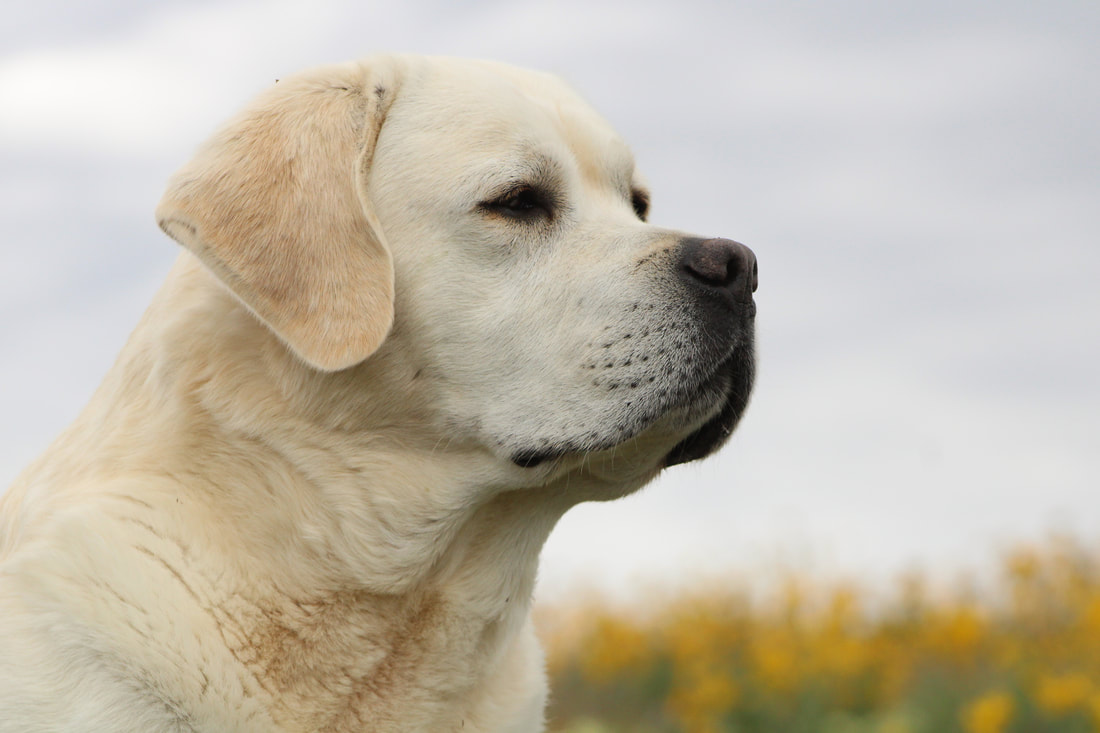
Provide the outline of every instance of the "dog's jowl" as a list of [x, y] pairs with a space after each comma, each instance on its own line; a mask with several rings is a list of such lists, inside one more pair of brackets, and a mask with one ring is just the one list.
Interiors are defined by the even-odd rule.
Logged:
[[178, 260], [109, 374], [79, 418], [0, 498], [0, 731], [252, 732], [295, 731], [540, 731], [547, 685], [528, 613], [540, 547], [558, 519], [577, 502], [620, 497], [637, 489], [667, 467], [708, 456], [724, 443], [746, 408], [753, 380], [755, 255], [736, 241], [658, 228], [646, 222], [650, 197], [626, 145], [592, 109], [555, 77], [485, 62], [387, 55], [285, 77], [215, 133], [169, 182], [156, 221], [182, 248]]

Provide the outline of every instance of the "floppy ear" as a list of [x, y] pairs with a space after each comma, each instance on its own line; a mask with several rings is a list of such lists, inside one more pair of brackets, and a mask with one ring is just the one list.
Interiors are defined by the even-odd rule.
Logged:
[[161, 229], [193, 252], [222, 282], [302, 359], [321, 370], [338, 370], [361, 362], [381, 345], [393, 323], [393, 262], [366, 193], [365, 184], [379, 130], [398, 86], [390, 65], [354, 63], [311, 70], [280, 81], [201, 147], [194, 159], [172, 178], [155, 214]]

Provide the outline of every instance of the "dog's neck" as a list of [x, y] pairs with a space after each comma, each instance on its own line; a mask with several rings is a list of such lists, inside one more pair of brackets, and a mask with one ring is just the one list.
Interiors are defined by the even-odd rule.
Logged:
[[[320, 374], [300, 362], [198, 264], [185, 253], [80, 422], [101, 441], [96, 450], [82, 451], [110, 457], [110, 471], [142, 472], [142, 458], [122, 455], [126, 430], [158, 435], [161, 448], [157, 474], [187, 476], [175, 489], [186, 493], [177, 509], [209, 513], [210, 539], [247, 566], [250, 558], [262, 558], [262, 567], [305, 568], [304, 578], [279, 577], [281, 588], [349, 588], [389, 595], [459, 587], [471, 598], [454, 600], [487, 615], [528, 606], [540, 548], [557, 520], [578, 498], [556, 486], [513, 488], [487, 451], [427, 432], [412, 389], [394, 395], [412, 375], [402, 375], [398, 357], [379, 354], [379, 364], [336, 374]], [[189, 311], [169, 310], [180, 302], [201, 304]], [[204, 289], [203, 297], [180, 297], [180, 291]]]

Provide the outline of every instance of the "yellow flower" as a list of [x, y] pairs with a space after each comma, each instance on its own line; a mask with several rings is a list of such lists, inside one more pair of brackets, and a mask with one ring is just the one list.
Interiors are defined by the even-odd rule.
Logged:
[[1086, 633], [1092, 636], [1096, 636], [1100, 635], [1100, 595], [1097, 595], [1088, 601], [1082, 613], [1082, 618], [1083, 628]]
[[964, 709], [961, 714], [961, 721], [967, 733], [1000, 733], [1004, 731], [1011, 719], [1014, 712], [1014, 704], [1012, 699], [1008, 694], [1001, 692], [991, 692], [975, 700]]
[[697, 731], [717, 731], [722, 717], [731, 710], [738, 698], [739, 691], [735, 681], [725, 672], [719, 669], [696, 669], [679, 681], [672, 691], [668, 699], [669, 708], [685, 725], [688, 730]]
[[762, 634], [755, 640], [750, 648], [751, 656], [756, 673], [765, 686], [779, 692], [788, 693], [792, 691], [798, 686], [801, 676], [801, 657], [791, 638], [780, 633], [774, 632], [767, 634]]
[[946, 609], [946, 613], [934, 624], [929, 629], [933, 646], [951, 658], [961, 662], [971, 660], [978, 651], [987, 630], [985, 619], [977, 608], [970, 604]]
[[650, 661], [650, 648], [649, 639], [645, 632], [629, 622], [606, 616], [598, 620], [588, 645], [581, 653], [581, 666], [589, 679], [599, 682], [608, 682], [623, 674], [636, 673], [647, 668]]
[[1036, 701], [1041, 708], [1054, 715], [1061, 715], [1086, 706], [1092, 694], [1092, 685], [1090, 680], [1086, 675], [1078, 673], [1069, 673], [1058, 675], [1047, 675], [1040, 679], [1036, 691]]

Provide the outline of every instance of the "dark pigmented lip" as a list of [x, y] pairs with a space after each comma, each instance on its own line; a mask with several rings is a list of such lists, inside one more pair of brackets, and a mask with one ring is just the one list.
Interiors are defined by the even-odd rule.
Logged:
[[665, 456], [664, 467], [669, 467], [685, 463], [705, 457], [713, 452], [725, 442], [732, 433], [740, 416], [733, 406], [733, 401], [728, 398], [720, 413], [679, 443]]
[[726, 442], [736, 427], [748, 404], [754, 377], [755, 363], [751, 347], [744, 347], [735, 351], [720, 369], [731, 377], [731, 382], [722, 408], [719, 413], [676, 445], [666, 456], [664, 462], [665, 468], [706, 457], [714, 452]]
[[548, 451], [544, 452], [530, 451], [524, 451], [512, 455], [510, 459], [513, 463], [522, 468], [533, 468], [545, 462], [559, 457], [564, 454], [558, 452]]

